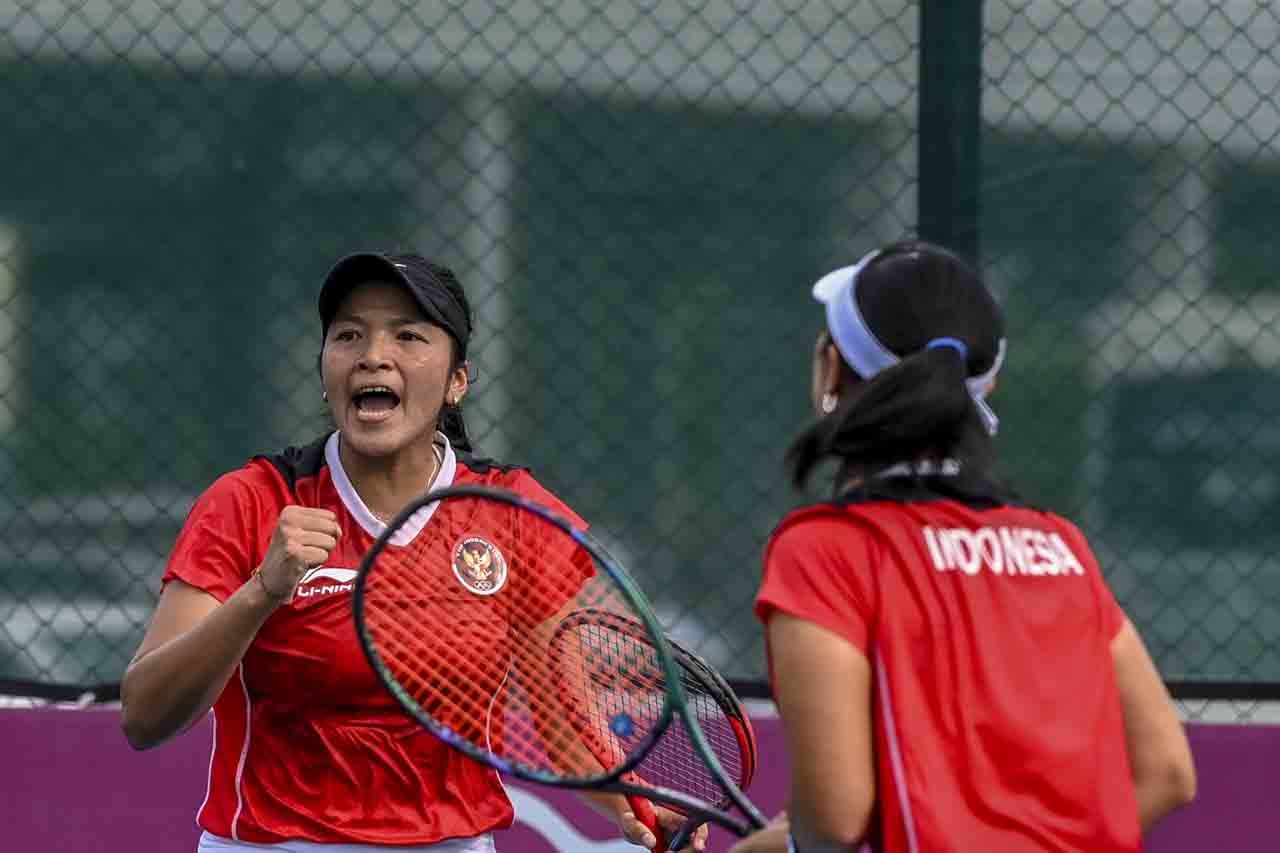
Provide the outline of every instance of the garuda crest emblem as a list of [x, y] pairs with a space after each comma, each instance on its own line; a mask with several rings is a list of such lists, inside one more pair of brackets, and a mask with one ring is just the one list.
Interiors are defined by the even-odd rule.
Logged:
[[507, 564], [500, 550], [490, 542], [478, 536], [465, 536], [454, 545], [452, 563], [454, 574], [465, 588], [478, 595], [491, 595], [499, 591], [506, 583], [508, 574]]

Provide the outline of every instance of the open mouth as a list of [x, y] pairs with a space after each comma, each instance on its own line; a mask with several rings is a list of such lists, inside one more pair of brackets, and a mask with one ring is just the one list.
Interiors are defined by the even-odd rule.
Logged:
[[384, 419], [390, 415], [400, 404], [400, 396], [387, 386], [369, 386], [357, 390], [352, 396], [352, 403], [359, 418], [366, 421], [376, 421]]

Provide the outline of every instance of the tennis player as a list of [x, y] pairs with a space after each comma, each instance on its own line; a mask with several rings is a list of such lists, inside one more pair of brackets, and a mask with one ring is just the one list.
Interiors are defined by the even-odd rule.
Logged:
[[[215, 727], [206, 798], [199, 808], [200, 851], [320, 850], [337, 853], [384, 849], [457, 853], [494, 850], [493, 832], [513, 824], [513, 807], [497, 774], [444, 744], [406, 716], [376, 680], [357, 642], [349, 599], [360, 558], [397, 512], [428, 488], [467, 484], [493, 485], [514, 491], [580, 520], [525, 470], [474, 457], [459, 407], [468, 390], [467, 347], [473, 324], [467, 297], [451, 270], [417, 255], [356, 254], [341, 260], [326, 277], [318, 297], [323, 338], [319, 373], [337, 430], [307, 446], [257, 458], [221, 477], [195, 502], [171, 553], [153, 620], [122, 681], [123, 729], [135, 749], [152, 748], [190, 727], [212, 709]], [[508, 580], [509, 568], [493, 544], [474, 537], [449, 544], [453, 572], [424, 594], [454, 597], [463, 612], [469, 597], [496, 594]], [[656, 841], [619, 796], [583, 795], [634, 843], [651, 847]], [[422, 509], [404, 530], [405, 539], [434, 536], [434, 506]], [[682, 819], [659, 808], [659, 821], [674, 829]], [[705, 831], [691, 845], [703, 848]]]
[[994, 472], [995, 415], [986, 403], [1006, 353], [1002, 313], [975, 271], [950, 252], [922, 241], [890, 245], [820, 279], [813, 290], [827, 317], [814, 349], [811, 391], [819, 419], [796, 439], [787, 457], [798, 486], [821, 465], [834, 472], [834, 499], [788, 514], [768, 541], [756, 610], [766, 629], [771, 678], [792, 764], [788, 816], [736, 845], [733, 853], [846, 851], [865, 841], [879, 851], [999, 853], [1006, 851], [1139, 851], [1143, 832], [1195, 795], [1192, 755], [1174, 706], [1138, 634], [1112, 596], [1082, 533], [1063, 517], [1020, 503]]

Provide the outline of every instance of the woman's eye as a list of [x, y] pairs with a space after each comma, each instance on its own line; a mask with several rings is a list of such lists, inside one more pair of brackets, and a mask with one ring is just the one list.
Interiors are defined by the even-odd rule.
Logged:
[[355, 334], [354, 330], [343, 330], [336, 333], [334, 337], [336, 341], [349, 341], [355, 339]]
[[425, 341], [425, 337], [418, 333], [411, 331], [405, 330], [400, 332], [399, 336], [401, 340], [408, 341]]

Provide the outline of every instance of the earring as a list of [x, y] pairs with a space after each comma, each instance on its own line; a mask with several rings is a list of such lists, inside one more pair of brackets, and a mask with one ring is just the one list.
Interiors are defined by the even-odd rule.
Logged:
[[821, 402], [821, 409], [824, 414], [831, 414], [837, 407], [839, 399], [834, 393], [828, 392], [823, 395]]
[[322, 400], [326, 402], [327, 402], [328, 399], [327, 390], [323, 391], [322, 392]]

